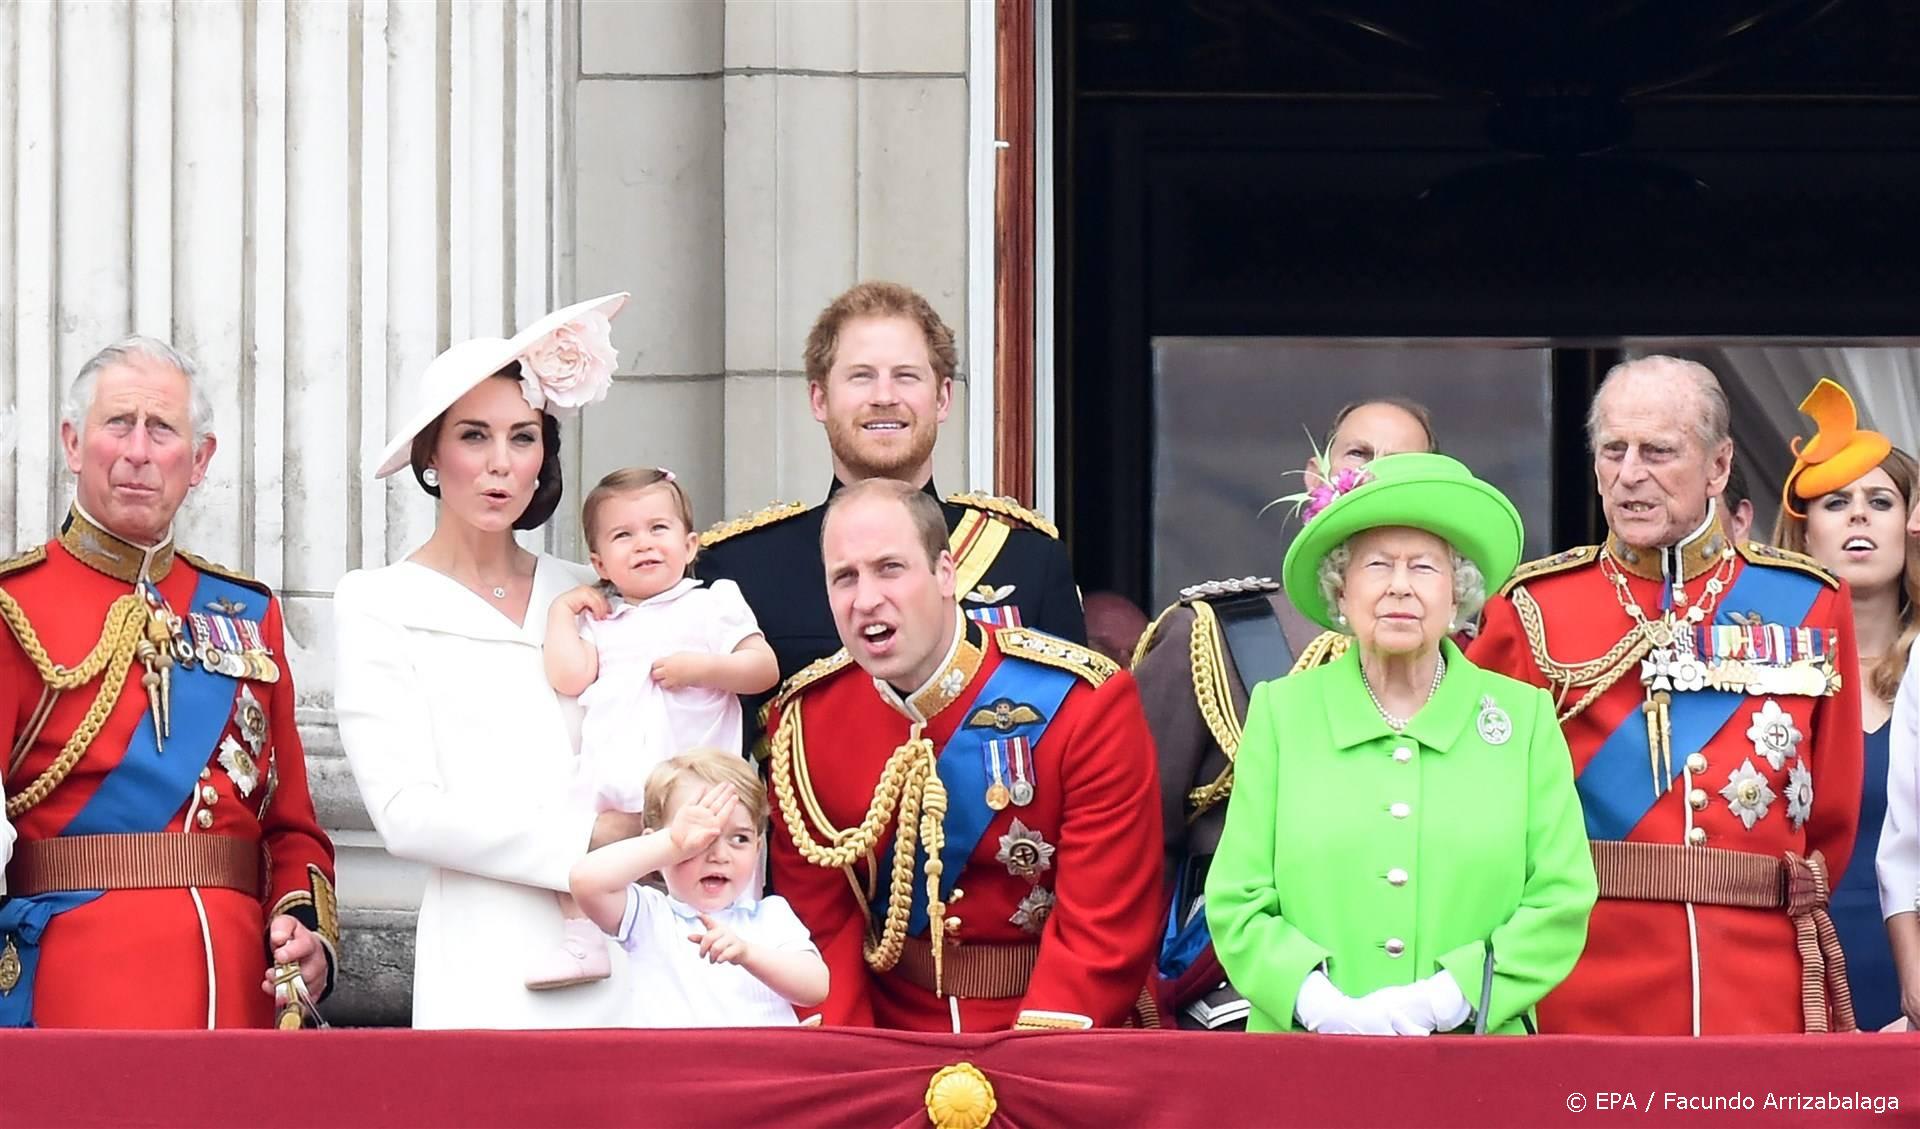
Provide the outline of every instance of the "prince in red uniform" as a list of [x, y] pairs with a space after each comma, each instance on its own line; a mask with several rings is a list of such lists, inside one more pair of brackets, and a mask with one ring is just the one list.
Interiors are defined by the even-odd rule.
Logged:
[[1723, 490], [1731, 457], [1726, 400], [1712, 374], [1698, 364], [1651, 356], [1614, 369], [1597, 395], [1589, 426], [1599, 490], [1611, 532], [1606, 544], [1572, 550], [1522, 568], [1488, 608], [1472, 661], [1556, 692], [1601, 884], [1584, 954], [1569, 978], [1538, 1007], [1543, 1031], [1711, 1035], [1851, 1029], [1843, 966], [1824, 904], [1852, 850], [1863, 782], [1859, 691], [1835, 673], [1857, 669], [1850, 602], [1846, 587], [1803, 556], [1725, 540], [1711, 500]]
[[215, 445], [190, 362], [163, 343], [132, 337], [97, 354], [76, 379], [61, 433], [77, 496], [58, 539], [0, 566], [0, 744], [13, 751], [5, 774], [6, 812], [17, 834], [0, 911], [0, 1026], [151, 1028], [269, 1025], [291, 984], [275, 989], [269, 964], [295, 969], [309, 996], [321, 997], [331, 981], [336, 932], [331, 844], [314, 819], [277, 604], [267, 587], [177, 551], [171, 542], [172, 519], [188, 490], [202, 480]]
[[810, 930], [832, 972], [824, 1022], [921, 1030], [1068, 1029], [1118, 1025], [1128, 1020], [1145, 981], [1158, 933], [1160, 827], [1153, 748], [1131, 679], [1094, 651], [1028, 629], [985, 626], [960, 614], [945, 521], [936, 501], [905, 484], [877, 478], [844, 488], [829, 502], [821, 543], [834, 621], [846, 650], [800, 672], [780, 694], [771, 719], [772, 880]]

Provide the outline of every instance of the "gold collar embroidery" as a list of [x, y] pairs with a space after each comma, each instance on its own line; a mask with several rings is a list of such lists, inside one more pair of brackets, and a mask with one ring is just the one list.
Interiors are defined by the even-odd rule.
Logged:
[[75, 501], [60, 533], [59, 542], [73, 556], [94, 570], [130, 584], [137, 583], [143, 575], [156, 583], [164, 579], [170, 571], [175, 555], [171, 532], [157, 545], [150, 547], [136, 545], [106, 530]]
[[956, 628], [953, 642], [941, 667], [923, 685], [904, 697], [890, 685], [879, 679], [873, 680], [876, 689], [888, 704], [911, 721], [925, 723], [958, 700], [979, 670], [984, 658], [984, 649], [974, 637], [977, 627], [955, 608]]
[[1732, 550], [1718, 520], [1717, 501], [1710, 500], [1705, 521], [1692, 533], [1675, 545], [1652, 550], [1640, 550], [1627, 545], [1610, 532], [1605, 545], [1605, 552], [1629, 575], [1648, 580], [1687, 583], [1717, 568]]

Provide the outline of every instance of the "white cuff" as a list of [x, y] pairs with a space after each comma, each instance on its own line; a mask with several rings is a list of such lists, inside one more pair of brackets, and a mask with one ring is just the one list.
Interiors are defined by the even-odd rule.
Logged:
[[1420, 982], [1427, 1003], [1435, 1020], [1434, 1030], [1443, 1032], [1453, 1030], [1465, 1023], [1472, 1013], [1470, 1006], [1452, 975], [1443, 970]]

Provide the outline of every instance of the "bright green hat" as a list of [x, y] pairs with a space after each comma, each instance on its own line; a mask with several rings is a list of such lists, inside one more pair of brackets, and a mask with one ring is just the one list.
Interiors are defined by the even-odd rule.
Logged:
[[1309, 619], [1331, 629], [1333, 612], [1320, 592], [1318, 570], [1326, 555], [1358, 533], [1383, 527], [1411, 527], [1439, 536], [1478, 567], [1490, 592], [1504, 584], [1519, 562], [1524, 542], [1523, 524], [1517, 510], [1499, 490], [1477, 478], [1458, 460], [1439, 454], [1405, 453], [1385, 456], [1368, 463], [1361, 472], [1342, 471], [1328, 488], [1336, 495], [1308, 519], [1287, 552], [1283, 566], [1284, 589], [1296, 608]]

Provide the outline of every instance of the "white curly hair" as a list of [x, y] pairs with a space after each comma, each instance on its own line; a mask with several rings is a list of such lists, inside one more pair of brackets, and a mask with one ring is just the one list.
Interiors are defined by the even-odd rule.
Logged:
[[[1473, 622], [1486, 602], [1486, 587], [1484, 577], [1475, 563], [1448, 544], [1452, 570], [1453, 622], [1461, 624]], [[1335, 608], [1344, 588], [1345, 574], [1351, 563], [1352, 551], [1350, 538], [1328, 552], [1320, 562], [1317, 573], [1319, 590], [1328, 608]], [[1350, 634], [1347, 625], [1342, 623], [1338, 629]]]

